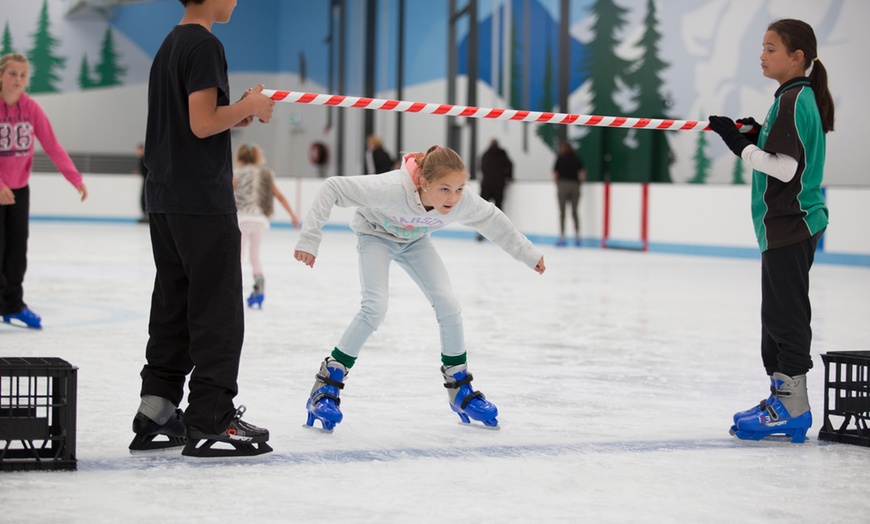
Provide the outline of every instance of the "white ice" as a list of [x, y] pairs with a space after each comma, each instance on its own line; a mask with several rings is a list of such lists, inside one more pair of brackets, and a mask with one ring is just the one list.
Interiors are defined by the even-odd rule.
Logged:
[[[652, 254], [612, 250], [543, 247], [548, 269], [541, 277], [486, 242], [435, 237], [463, 306], [470, 367], [477, 387], [499, 407], [500, 432], [463, 427], [450, 409], [441, 383], [437, 324], [425, 298], [399, 267], [393, 269], [390, 312], [352, 370], [342, 395], [345, 419], [332, 435], [303, 428], [305, 402], [317, 368], [358, 308], [359, 293], [354, 235], [327, 231], [314, 270], [291, 259], [298, 230], [276, 229], [267, 232], [263, 249], [267, 290], [263, 311], [248, 310], [237, 403], [248, 406], [246, 420], [269, 429], [274, 452], [252, 460], [184, 459], [179, 455], [129, 455], [130, 422], [137, 407], [153, 273], [147, 225], [33, 221], [25, 298], [45, 323], [41, 332], [0, 325], [0, 356], [58, 356], [78, 366], [77, 472], [0, 472], [0, 521], [7, 523], [78, 522], [626, 522], [869, 522], [870, 448], [817, 440], [823, 417], [824, 369], [819, 353], [870, 347], [870, 269], [817, 264], [811, 271], [815, 367], [808, 376], [815, 421], [806, 444], [741, 442], [727, 434], [733, 411], [750, 407], [769, 392], [759, 355], [759, 261]], [[252, 280], [245, 264], [246, 290]]]

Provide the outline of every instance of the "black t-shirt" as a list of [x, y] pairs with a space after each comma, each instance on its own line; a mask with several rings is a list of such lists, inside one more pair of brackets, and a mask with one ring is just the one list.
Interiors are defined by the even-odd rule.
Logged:
[[558, 156], [553, 169], [557, 172], [557, 176], [558, 180], [579, 181], [579, 172], [584, 168], [583, 163], [579, 156], [573, 153], [569, 154]]
[[232, 150], [229, 130], [203, 139], [197, 138], [191, 130], [189, 115], [189, 95], [195, 92], [216, 87], [218, 91], [217, 106], [229, 106], [229, 89], [226, 58], [223, 46], [217, 37], [199, 24], [177, 25], [166, 38], [157, 53], [152, 64], [149, 83], [145, 157], [148, 174], [146, 188], [147, 211], [151, 213], [169, 213], [201, 215], [235, 214], [236, 208], [232, 185]]

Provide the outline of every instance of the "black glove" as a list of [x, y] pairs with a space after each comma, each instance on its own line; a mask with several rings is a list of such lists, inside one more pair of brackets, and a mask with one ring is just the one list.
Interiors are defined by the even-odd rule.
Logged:
[[733, 120], [727, 117], [717, 116], [710, 116], [709, 119], [711, 130], [719, 135], [732, 152], [737, 156], [741, 158], [742, 151], [748, 146], [752, 144], [737, 128]]
[[736, 120], [737, 125], [738, 124], [751, 126], [752, 130], [747, 132], [742, 132], [745, 138], [750, 141], [753, 145], [757, 145], [758, 140], [762, 127], [761, 125], [757, 123], [753, 117], [747, 117]]

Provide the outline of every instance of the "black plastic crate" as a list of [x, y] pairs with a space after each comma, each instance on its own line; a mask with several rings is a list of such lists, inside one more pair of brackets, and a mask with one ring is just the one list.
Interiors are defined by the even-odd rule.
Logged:
[[0, 357], [0, 470], [76, 470], [76, 418], [77, 368], [60, 358], [37, 358]]
[[825, 368], [825, 388], [824, 423], [819, 435], [818, 439], [866, 446], [870, 446], [870, 429], [867, 424], [870, 419], [870, 351], [835, 351], [821, 355]]

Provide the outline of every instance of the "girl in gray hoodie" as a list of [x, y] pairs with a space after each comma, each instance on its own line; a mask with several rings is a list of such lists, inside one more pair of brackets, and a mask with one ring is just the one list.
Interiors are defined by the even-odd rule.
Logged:
[[497, 207], [470, 191], [465, 191], [468, 174], [462, 159], [451, 149], [434, 146], [425, 153], [412, 153], [404, 156], [399, 169], [375, 176], [332, 177], [325, 180], [304, 220], [294, 256], [299, 261], [313, 268], [322, 236], [321, 228], [327, 221], [334, 206], [357, 208], [350, 226], [357, 233], [362, 301], [360, 309], [329, 356], [322, 363], [307, 403], [307, 426], [312, 427], [316, 418], [324, 430], [331, 431], [341, 420], [339, 393], [365, 342], [383, 321], [387, 310], [390, 262], [395, 261], [403, 267], [424, 293], [434, 309], [440, 330], [442, 370], [452, 409], [466, 425], [473, 419], [497, 429], [497, 407], [470, 386], [472, 376], [466, 368], [466, 351], [460, 306], [453, 292], [448, 273], [430, 238], [429, 234], [455, 222], [474, 228], [513, 257], [541, 274], [546, 270], [543, 255], [512, 223]]

